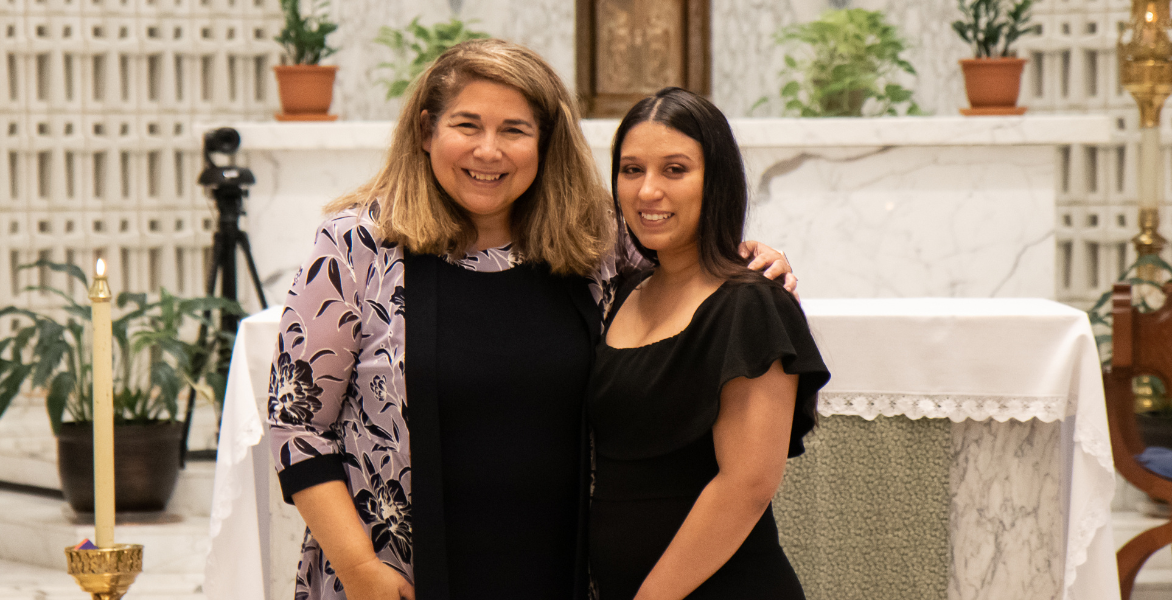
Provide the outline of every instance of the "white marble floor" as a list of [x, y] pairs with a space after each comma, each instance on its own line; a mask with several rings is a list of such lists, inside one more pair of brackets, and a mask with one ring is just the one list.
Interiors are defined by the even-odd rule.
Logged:
[[[0, 490], [0, 600], [86, 600], [87, 596], [65, 572], [63, 547], [92, 534], [92, 527], [73, 525], [65, 518], [63, 501], [36, 495]], [[146, 547], [144, 571], [126, 596], [126, 600], [209, 600], [202, 591], [204, 559], [208, 548], [206, 516], [184, 515], [179, 522], [162, 525], [127, 525], [119, 528], [119, 541], [141, 543]], [[1165, 548], [1151, 558], [1139, 576], [1132, 600], [1166, 600], [1172, 596], [1172, 550]], [[1118, 544], [1159, 522], [1135, 512], [1117, 512], [1114, 516], [1114, 529]]]
[[[80, 589], [70, 576], [60, 570], [8, 561], [0, 561], [0, 598], [7, 600], [89, 600], [89, 596]], [[124, 600], [207, 600], [202, 591], [203, 574], [144, 574], [140, 575]]]
[[[93, 535], [93, 527], [71, 523], [67, 517], [64, 500], [0, 489], [0, 600], [85, 600], [87, 596], [65, 571], [64, 548]], [[204, 562], [208, 548], [208, 521], [205, 515], [173, 515], [175, 522], [164, 524], [123, 524], [116, 531], [116, 541], [123, 543], [140, 543], [144, 545], [144, 570], [125, 599], [130, 600], [207, 600], [202, 591]]]

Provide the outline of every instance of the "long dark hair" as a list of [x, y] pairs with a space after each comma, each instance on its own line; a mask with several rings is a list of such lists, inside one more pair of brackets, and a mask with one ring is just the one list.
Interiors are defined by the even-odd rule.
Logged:
[[698, 232], [700, 265], [706, 272], [720, 279], [748, 279], [755, 276], [746, 267], [746, 262], [737, 251], [743, 238], [748, 202], [748, 190], [742, 157], [728, 121], [717, 107], [700, 95], [677, 87], [667, 87], [635, 104], [622, 120], [615, 134], [612, 148], [611, 187], [620, 240], [620, 252], [627, 252], [626, 238], [630, 240], [641, 255], [658, 265], [655, 251], [645, 248], [631, 232], [624, 220], [616, 188], [624, 139], [634, 126], [650, 121], [662, 124], [697, 141], [701, 147], [704, 164], [701, 213]]

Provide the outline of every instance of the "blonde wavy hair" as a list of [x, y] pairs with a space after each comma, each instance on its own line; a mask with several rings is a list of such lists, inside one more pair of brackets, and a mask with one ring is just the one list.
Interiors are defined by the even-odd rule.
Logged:
[[[528, 101], [539, 126], [539, 167], [533, 185], [515, 201], [511, 214], [512, 242], [527, 262], [547, 263], [554, 274], [590, 275], [613, 245], [614, 223], [610, 213], [610, 200], [579, 125], [579, 114], [575, 102], [556, 73], [537, 53], [517, 44], [493, 39], [466, 41], [446, 51], [418, 79], [403, 106], [383, 168], [373, 179], [325, 206], [327, 214], [354, 207], [374, 213], [381, 237], [402, 244], [413, 253], [462, 255], [477, 239], [476, 227], [462, 208], [439, 186], [422, 143], [448, 105], [472, 81], [488, 81], [516, 88]], [[425, 124], [420, 117], [425, 109], [430, 118]]]

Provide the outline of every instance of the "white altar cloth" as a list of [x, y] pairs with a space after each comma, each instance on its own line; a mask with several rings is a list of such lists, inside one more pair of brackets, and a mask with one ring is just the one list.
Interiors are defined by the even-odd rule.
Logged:
[[1073, 420], [1073, 426], [1063, 429], [1068, 448], [1067, 464], [1066, 549], [1063, 585], [1065, 599], [1118, 599], [1119, 593], [1109, 509], [1114, 492], [1114, 472], [1098, 353], [1087, 316], [1083, 312], [1046, 299], [1012, 299], [935, 298], [931, 299], [832, 299], [803, 301], [803, 307], [833, 378], [820, 394], [818, 410], [823, 415], [856, 415], [870, 420], [879, 415], [963, 420]]
[[[1070, 600], [1110, 600], [1119, 598], [1110, 513], [1114, 474], [1098, 358], [1086, 314], [1046, 299], [895, 299], [805, 300], [802, 304], [833, 377], [819, 401], [821, 415], [855, 415], [873, 420], [877, 415], [968, 420], [1062, 421], [1073, 426], [1063, 428], [1067, 487], [1065, 555], [1052, 558], [1065, 563], [1062, 598]], [[263, 420], [269, 370], [281, 307], [275, 307], [243, 320], [233, 356], [218, 453], [211, 519], [211, 551], [206, 572], [205, 592], [218, 600], [291, 597], [292, 564], [279, 560], [261, 540], [270, 529], [264, 517], [281, 502], [278, 495], [266, 503], [272, 475], [253, 466], [270, 464]], [[1011, 554], [998, 552], [992, 559], [1006, 562], [1005, 568], [1013, 569]], [[274, 577], [271, 587], [265, 578], [272, 569]]]

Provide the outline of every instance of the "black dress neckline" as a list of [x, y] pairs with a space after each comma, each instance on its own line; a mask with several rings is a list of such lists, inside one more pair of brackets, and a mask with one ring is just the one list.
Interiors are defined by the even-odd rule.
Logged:
[[679, 339], [696, 324], [705, 308], [713, 303], [713, 298], [731, 285], [733, 280], [725, 280], [697, 306], [689, 320], [688, 324], [681, 330], [673, 335], [638, 346], [626, 347], [619, 347], [611, 346], [607, 340], [610, 328], [621, 307], [636, 288], [654, 274], [654, 268], [633, 277], [626, 290], [617, 297], [614, 302], [615, 309], [612, 315], [606, 320], [606, 327], [601, 340], [600, 348], [609, 351], [618, 352], [631, 351], [649, 348], [667, 342]]

